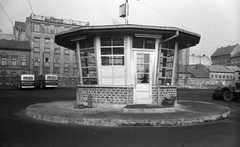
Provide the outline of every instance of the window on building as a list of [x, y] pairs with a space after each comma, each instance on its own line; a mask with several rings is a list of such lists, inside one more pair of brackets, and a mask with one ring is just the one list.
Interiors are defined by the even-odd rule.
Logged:
[[34, 47], [34, 52], [40, 52], [40, 48], [38, 47]]
[[124, 37], [122, 36], [112, 36], [110, 37], [102, 37], [100, 38], [101, 48], [100, 52], [101, 54], [101, 72], [102, 76], [101, 79], [100, 79], [103, 85], [124, 85], [125, 83], [125, 62], [124, 43]]
[[40, 46], [40, 38], [38, 37], [34, 37], [33, 39], [33, 43], [34, 47], [35, 47], [39, 48]]
[[64, 63], [64, 67], [69, 68], [69, 66], [70, 68], [69, 63]]
[[54, 59], [54, 63], [60, 63], [60, 57], [59, 56], [55, 56]]
[[21, 65], [23, 66], [27, 66], [27, 59], [26, 58], [22, 58], [21, 61]]
[[12, 58], [11, 64], [12, 66], [16, 66], [17, 64], [17, 58]]
[[60, 74], [60, 68], [58, 67], [54, 67], [53, 70], [53, 74]]
[[70, 53], [69, 49], [64, 49], [64, 54], [65, 54], [69, 55]]
[[49, 57], [44, 57], [44, 62], [50, 62], [50, 61]]
[[7, 66], [7, 58], [6, 57], [2, 57], [1, 60], [1, 65], [3, 66]]
[[223, 75], [223, 79], [225, 79], [225, 75]]
[[40, 32], [40, 25], [38, 24], [34, 24], [34, 31], [36, 32]]
[[229, 75], [226, 75], [226, 79], [229, 79]]
[[40, 72], [40, 68], [38, 67], [34, 67], [33, 69], [33, 73], [36, 75], [38, 75]]
[[104, 66], [119, 66], [124, 65], [124, 41], [123, 37], [119, 36], [121, 37], [101, 37], [101, 64]]
[[49, 47], [50, 45], [50, 38], [44, 38], [44, 46], [45, 46]]
[[45, 31], [45, 33], [51, 34], [50, 33], [50, 25], [45, 25], [45, 29], [44, 27]]
[[40, 62], [40, 54], [38, 53], [34, 53], [34, 57], [33, 58], [35, 62]]
[[170, 43], [166, 43], [162, 45], [160, 59], [160, 67], [159, 72], [160, 72], [159, 76], [160, 75], [159, 79], [160, 85], [171, 85], [171, 81], [175, 79], [172, 79], [173, 70], [174, 56], [174, 49], [172, 49], [173, 47], [171, 45], [171, 41]]
[[214, 74], [211, 74], [211, 79], [215, 78], [214, 77]]
[[50, 51], [50, 48], [44, 48], [44, 52], [47, 53], [51, 52]]
[[44, 74], [49, 74], [50, 72], [50, 67], [44, 67], [43, 69], [44, 73], [43, 71]]
[[96, 64], [96, 60], [93, 42], [93, 39], [85, 39], [80, 41], [80, 55], [81, 63], [82, 79], [82, 83], [85, 85], [93, 85], [97, 84], [97, 77]]
[[148, 49], [155, 49], [155, 39], [153, 38], [147, 38], [137, 37], [133, 37], [133, 48], [137, 48]]
[[64, 68], [64, 75], [66, 76], [70, 76], [70, 72], [69, 68]]
[[60, 48], [56, 47], [55, 46], [54, 53], [55, 54], [60, 54]]
[[60, 27], [55, 26], [55, 34], [58, 33], [60, 33]]

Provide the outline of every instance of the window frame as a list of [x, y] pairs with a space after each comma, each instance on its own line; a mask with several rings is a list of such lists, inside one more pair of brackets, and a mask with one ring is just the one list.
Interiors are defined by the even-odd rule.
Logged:
[[[124, 40], [124, 36], [104, 36], [100, 37], [100, 50], [101, 66], [125, 66], [125, 57]], [[102, 52], [105, 51], [104, 53]]]
[[[94, 38], [86, 38], [88, 39], [81, 40], [79, 41], [80, 47], [80, 52], [79, 52], [81, 69], [80, 69], [82, 74], [81, 75], [81, 81], [82, 85], [97, 85], [98, 83], [97, 63], [96, 62], [97, 59], [96, 54], [94, 43]], [[94, 61], [95, 62], [90, 62], [91, 60], [89, 59], [93, 59]], [[84, 59], [86, 62], [86, 64], [83, 64]], [[94, 71], [95, 71], [95, 75], [94, 76], [94, 72], [92, 73], [90, 72]]]

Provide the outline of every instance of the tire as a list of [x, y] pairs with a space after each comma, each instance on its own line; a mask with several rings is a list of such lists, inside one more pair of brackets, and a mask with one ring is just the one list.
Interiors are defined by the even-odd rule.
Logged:
[[228, 102], [235, 100], [234, 99], [234, 94], [228, 90], [225, 90], [223, 93], [223, 99]]

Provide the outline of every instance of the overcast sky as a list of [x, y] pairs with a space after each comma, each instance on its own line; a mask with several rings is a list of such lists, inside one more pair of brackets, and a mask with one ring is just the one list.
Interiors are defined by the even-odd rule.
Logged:
[[[128, 0], [130, 9], [129, 22], [131, 24], [153, 25], [162, 26], [176, 27], [190, 31], [201, 35], [200, 43], [195, 47], [191, 48], [190, 52], [199, 55], [205, 54], [210, 57], [218, 47], [231, 45], [240, 44], [240, 0]], [[109, 25], [114, 24], [123, 24], [125, 23], [124, 19], [119, 17], [119, 6], [127, 1], [125, 0], [0, 0], [0, 27], [3, 33], [7, 33], [12, 34], [13, 30], [12, 29], [15, 21], [20, 21], [25, 22], [26, 18], [33, 12], [37, 15], [48, 16], [52, 16], [56, 18], [79, 20], [80, 21], [89, 21], [91, 25], [100, 25], [105, 24]], [[3, 10], [4, 8], [8, 16], [8, 18]]]

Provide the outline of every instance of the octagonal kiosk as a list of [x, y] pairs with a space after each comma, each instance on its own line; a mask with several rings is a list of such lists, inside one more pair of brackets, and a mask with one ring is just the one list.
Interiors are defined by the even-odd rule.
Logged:
[[79, 73], [79, 77], [81, 82], [76, 88], [76, 98], [77, 104], [89, 105], [90, 99], [92, 107], [102, 107], [121, 108], [127, 105], [138, 104], [157, 104], [162, 105], [165, 100], [173, 99], [177, 99], [177, 89], [175, 81], [177, 76], [177, 72], [178, 56], [179, 50], [188, 48], [194, 46], [199, 43], [200, 35], [188, 31], [173, 27], [152, 26], [142, 25], [125, 24], [121, 25], [110, 25], [86, 26], [60, 33], [55, 36], [55, 42], [59, 45], [70, 49], [76, 52], [77, 69]]

